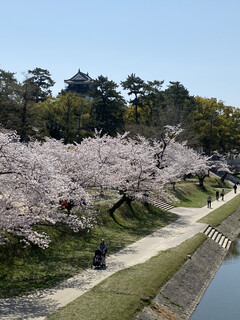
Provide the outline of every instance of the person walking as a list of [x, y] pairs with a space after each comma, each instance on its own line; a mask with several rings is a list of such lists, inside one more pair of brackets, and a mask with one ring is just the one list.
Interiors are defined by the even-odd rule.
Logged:
[[234, 193], [238, 192], [237, 191], [237, 184], [234, 184], [233, 189], [234, 189]]
[[222, 200], [223, 201], [224, 201], [224, 197], [225, 193], [224, 189], [222, 189], [221, 194], [220, 193]]
[[208, 195], [207, 200], [207, 207], [210, 208], [211, 208], [211, 203], [212, 199], [211, 195]]
[[99, 249], [101, 252], [102, 263], [102, 267], [105, 268], [106, 266], [106, 259], [107, 247], [106, 243], [104, 239], [102, 239], [100, 245], [99, 244]]
[[216, 194], [216, 199], [218, 202], [219, 198], [219, 191], [217, 189]]

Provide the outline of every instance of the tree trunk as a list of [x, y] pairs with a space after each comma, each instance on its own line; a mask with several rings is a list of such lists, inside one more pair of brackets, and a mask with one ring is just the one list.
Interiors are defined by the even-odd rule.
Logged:
[[116, 209], [117, 209], [125, 202], [127, 202], [129, 205], [131, 202], [133, 200], [124, 193], [122, 197], [115, 203], [111, 209], [109, 209], [110, 216], [115, 220], [113, 221], [116, 221], [114, 215], [113, 215]]
[[138, 104], [136, 104], [135, 107], [135, 120], [137, 125], [139, 125], [139, 121], [138, 108]]
[[26, 126], [27, 110], [27, 101], [24, 101], [21, 117], [21, 122], [20, 141], [23, 142], [27, 142], [28, 138], [27, 137]]
[[228, 172], [226, 172], [222, 175], [221, 180], [223, 183], [226, 178], [228, 174]]
[[200, 187], [203, 188], [204, 188], [204, 183], [203, 183], [206, 176], [206, 175], [202, 177], [198, 176], [199, 182]]

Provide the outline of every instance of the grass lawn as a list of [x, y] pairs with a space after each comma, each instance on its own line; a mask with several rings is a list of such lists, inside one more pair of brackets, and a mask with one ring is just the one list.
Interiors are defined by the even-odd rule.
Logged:
[[[188, 254], [192, 255], [197, 248], [205, 241], [206, 237], [204, 234], [197, 234], [197, 235], [174, 248], [162, 252], [158, 255], [152, 258], [146, 262], [121, 271], [113, 275], [95, 287], [90, 291], [47, 318], [51, 320], [72, 320], [76, 319], [87, 320], [92, 320], [96, 319], [103, 320], [130, 320], [135, 319], [137, 315], [141, 312], [145, 305], [149, 304], [153, 298], [158, 294], [162, 286], [179, 270], [186, 260]], [[239, 195], [221, 207], [215, 210], [199, 221], [216, 226], [219, 224], [238, 208], [240, 204], [240, 195]]]
[[[72, 276], [91, 265], [94, 252], [98, 246], [101, 238], [105, 238], [109, 249], [109, 255], [136, 241], [154, 231], [161, 228], [177, 219], [176, 215], [165, 212], [150, 205], [142, 204], [138, 202], [133, 202], [131, 206], [124, 205], [116, 211], [115, 216], [117, 223], [111, 219], [108, 213], [108, 208], [113, 204], [112, 194], [109, 194], [108, 200], [95, 202], [97, 213], [98, 211], [96, 225], [92, 230], [75, 233], [63, 226], [56, 226], [48, 227], [44, 226], [38, 227], [49, 234], [52, 240], [49, 248], [45, 250], [40, 249], [34, 246], [24, 248], [18, 239], [14, 238], [12, 242], [4, 246], [0, 246], [0, 298], [8, 297], [28, 293], [34, 290], [39, 289], [52, 287], [59, 282]], [[205, 180], [205, 189], [200, 189], [196, 183], [196, 180], [191, 180], [178, 184], [176, 193], [180, 198], [180, 203], [177, 205], [188, 206], [201, 206], [206, 204], [206, 196], [210, 190], [215, 195], [214, 187], [221, 188], [224, 186], [216, 179], [211, 177]], [[226, 207], [226, 213], [223, 214], [223, 218], [232, 208]]]
[[237, 209], [240, 204], [240, 195], [238, 195], [230, 201], [225, 204], [217, 209], [213, 211], [203, 218], [198, 221], [200, 222], [208, 224], [209, 224], [214, 227], [216, 227], [224, 220], [233, 212]]
[[205, 188], [201, 188], [198, 183], [198, 179], [187, 179], [186, 181], [182, 181], [176, 184], [175, 189], [173, 193], [180, 201], [172, 203], [176, 206], [187, 207], [194, 207], [199, 208], [205, 206], [207, 203], [207, 196], [210, 194], [215, 201], [215, 195], [217, 188], [219, 191], [223, 188], [225, 189], [225, 193], [229, 192], [233, 188], [227, 183], [222, 183], [220, 179], [215, 176], [211, 175], [205, 178], [204, 183]]
[[14, 239], [14, 242], [5, 246], [0, 246], [0, 298], [2, 298], [27, 293], [36, 289], [51, 287], [57, 283], [78, 273], [85, 268], [90, 267], [94, 253], [99, 244], [101, 238], [105, 238], [109, 248], [109, 253], [113, 253], [154, 231], [161, 228], [177, 219], [177, 216], [171, 213], [167, 213], [150, 205], [144, 205], [140, 203], [134, 202], [131, 207], [124, 205], [116, 211], [115, 217], [118, 223], [114, 222], [107, 212], [109, 205], [109, 201], [100, 201], [95, 203], [98, 211], [97, 220], [97, 225], [91, 231], [75, 233], [63, 226], [41, 227], [42, 231], [46, 231], [51, 237], [52, 241], [48, 249], [43, 250], [33, 246], [28, 248], [24, 249], [18, 240]]
[[197, 234], [197, 235], [174, 248], [162, 252], [158, 255], [152, 258], [146, 262], [118, 272], [105, 280], [91, 290], [69, 304], [48, 318], [48, 319], [69, 320], [79, 319], [84, 320], [133, 320], [142, 309], [147, 304], [159, 293], [160, 289], [177, 271], [184, 263], [188, 259], [187, 255], [192, 254], [203, 242], [207, 237], [203, 234]]

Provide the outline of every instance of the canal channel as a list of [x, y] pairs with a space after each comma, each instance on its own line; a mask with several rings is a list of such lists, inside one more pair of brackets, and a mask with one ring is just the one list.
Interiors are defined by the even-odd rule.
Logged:
[[190, 320], [236, 320], [240, 319], [240, 234], [232, 243], [228, 252], [222, 264], [218, 270], [214, 278], [210, 284], [196, 309], [190, 318]]

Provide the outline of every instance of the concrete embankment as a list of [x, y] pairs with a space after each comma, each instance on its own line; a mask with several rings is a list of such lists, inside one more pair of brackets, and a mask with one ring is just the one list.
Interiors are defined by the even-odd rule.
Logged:
[[[209, 238], [204, 243], [184, 265], [166, 284], [148, 307], [145, 307], [142, 313], [138, 316], [136, 320], [188, 320], [200, 301], [204, 293], [222, 262], [228, 250], [224, 248]], [[240, 206], [238, 209], [218, 226], [218, 230], [232, 240], [240, 233]]]

